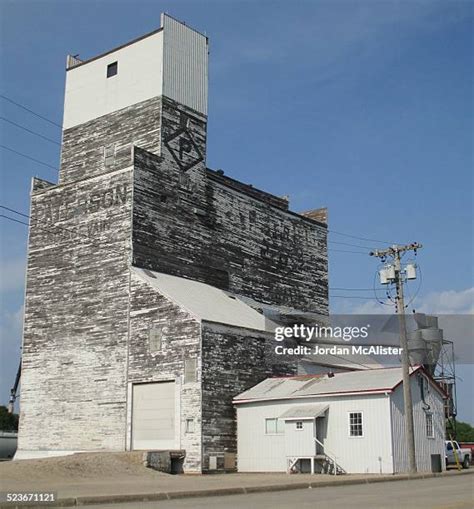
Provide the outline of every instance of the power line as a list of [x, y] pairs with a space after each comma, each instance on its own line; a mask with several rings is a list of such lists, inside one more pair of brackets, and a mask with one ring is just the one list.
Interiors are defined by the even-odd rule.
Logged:
[[346, 250], [334, 249], [330, 248], [326, 251], [336, 252], [347, 253], [357, 254], [361, 254], [367, 256], [368, 253], [367, 252], [357, 251]]
[[29, 226], [29, 223], [24, 222], [20, 220], [15, 219], [2, 214], [0, 214], [0, 218], [4, 218], [14, 222], [19, 223], [24, 225]]
[[[81, 234], [76, 230], [74, 230], [57, 225], [53, 225], [53, 229], [54, 228], [70, 233], [76, 234], [89, 240], [92, 244], [100, 246], [93, 240], [91, 240], [89, 236]], [[31, 216], [27, 214], [5, 206], [0, 204], [0, 209], [3, 209], [19, 215], [23, 217], [27, 218], [31, 220]], [[30, 223], [24, 222], [4, 215], [0, 215], [0, 217], [28, 226], [30, 226]], [[51, 228], [49, 228], [35, 224], [35, 227], [49, 231], [54, 233], [54, 230]]]
[[13, 153], [42, 165], [50, 168], [56, 171], [57, 172], [59, 172], [59, 168], [53, 166], [49, 164], [36, 159], [23, 153], [17, 151], [13, 149], [2, 144], [0, 144], [0, 147]]
[[[30, 227], [30, 223], [25, 222], [2, 214], [0, 214], [0, 218], [2, 218], [21, 224]], [[42, 226], [37, 226], [40, 229], [55, 233], [53, 229]], [[67, 231], [67, 230], [58, 226], [54, 226], [56, 228]], [[7, 208], [5, 207], [1, 207], [0, 205], [0, 208]]]
[[[340, 291], [374, 291], [370, 288], [344, 288], [330, 287], [329, 290]], [[0, 209], [3, 209], [17, 214], [26, 218], [31, 218], [28, 214], [24, 213], [3, 205], [0, 205]], [[370, 299], [374, 299], [374, 297], [368, 298], [360, 296], [350, 296], [334, 295], [330, 295], [330, 297], [343, 298], [352, 298], [365, 299], [369, 300]], [[4, 217], [21, 223], [22, 224], [29, 225], [29, 223], [22, 222], [2, 215], [0, 217]], [[56, 226], [58, 228], [67, 230], [72, 232], [73, 230], [66, 229], [62, 227]]]
[[[0, 208], [4, 209], [23, 216], [24, 217], [29, 218], [31, 217], [26, 214], [18, 211], [14, 209], [12, 209], [2, 205], [0, 205]], [[342, 250], [334, 249], [328, 249], [328, 251], [334, 251], [347, 253], [351, 253], [367, 255], [367, 253], [355, 251]], [[357, 290], [355, 289], [342, 289], [345, 290]], [[363, 290], [367, 290], [369, 289], [365, 289]]]
[[14, 213], [27, 218], [29, 219], [30, 217], [28, 214], [24, 213], [21, 212], [11, 208], [7, 207], [3, 205], [0, 205], [0, 208]]
[[58, 127], [62, 129], [62, 125], [61, 125], [50, 119], [41, 115], [21, 104], [9, 98], [2, 94], [0, 94], [0, 97], [7, 101], [28, 112], [49, 123]]
[[370, 300], [378, 300], [374, 297], [355, 296], [339, 295], [329, 295], [330, 298], [338, 298], [351, 299]]
[[41, 138], [55, 144], [60, 146], [61, 144], [58, 142], [41, 134], [27, 128], [10, 120], [5, 118], [5, 117], [0, 116], [0, 119], [21, 129], [25, 131]]
[[[339, 298], [348, 299], [367, 300], [365, 301], [374, 300], [379, 301], [378, 297], [372, 297], [349, 295], [329, 295], [330, 298]], [[343, 288], [336, 287], [332, 288], [329, 288], [329, 290], [338, 291], [373, 291], [373, 289], [367, 288]], [[30, 219], [29, 215], [6, 206], [0, 204], [0, 208], [19, 215], [26, 218]], [[2, 214], [0, 217], [28, 226], [30, 226], [29, 223], [13, 218], [6, 216]], [[73, 230], [68, 229], [57, 225], [53, 227], [72, 233], [78, 233]], [[45, 229], [48, 231], [52, 231], [51, 229], [44, 227], [38, 227], [41, 229]], [[88, 236], [81, 235], [87, 238], [90, 240]]]
[[333, 287], [329, 287], [330, 290], [341, 291], [368, 291], [372, 292], [373, 290], [373, 288], [343, 288]]
[[[7, 101], [49, 123], [62, 129], [62, 125], [44, 116], [0, 93], [0, 97]], [[374, 242], [386, 244], [393, 244], [393, 242], [384, 241], [379, 239], [367, 238], [328, 229], [326, 232], [347, 237], [366, 242]], [[14, 125], [24, 130], [40, 137], [55, 144], [59, 145], [61, 144], [40, 134], [30, 130], [20, 125], [8, 120], [3, 117], [0, 117], [1, 119]], [[47, 164], [34, 159], [6, 147], [2, 147], [6, 149], [33, 160], [39, 164], [43, 164], [57, 170], [57, 169]], [[365, 248], [365, 246], [351, 244], [335, 241], [327, 241], [331, 243], [346, 245], [354, 247]], [[374, 248], [366, 247], [370, 250]], [[346, 252], [341, 250], [340, 252]]]
[[376, 249], [369, 246], [358, 245], [349, 243], [328, 240], [328, 243], [337, 244], [347, 246], [360, 248], [365, 249]]
[[380, 240], [381, 239], [376, 239], [361, 237], [336, 231], [334, 230], [328, 230], [330, 229], [326, 230], [330, 233], [331, 233], [352, 238], [359, 240], [370, 242], [374, 242], [386, 244], [394, 244], [393, 242], [389, 242]]

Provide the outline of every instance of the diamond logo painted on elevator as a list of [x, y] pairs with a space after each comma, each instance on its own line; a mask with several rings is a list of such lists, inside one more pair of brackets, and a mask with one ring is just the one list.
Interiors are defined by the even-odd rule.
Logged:
[[203, 157], [188, 128], [189, 126], [189, 119], [182, 116], [180, 128], [165, 139], [164, 143], [180, 168], [184, 173], [203, 160]]

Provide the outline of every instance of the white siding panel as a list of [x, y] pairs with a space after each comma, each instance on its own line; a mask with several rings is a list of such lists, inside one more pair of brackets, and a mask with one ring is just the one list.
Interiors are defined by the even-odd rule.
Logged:
[[316, 454], [316, 443], [314, 439], [315, 435], [315, 420], [308, 420], [299, 421], [302, 423], [302, 428], [298, 430], [295, 420], [287, 421], [285, 423], [285, 449], [286, 457], [313, 456]]
[[[63, 129], [67, 129], [152, 98], [164, 95], [207, 116], [208, 74], [208, 44], [205, 36], [164, 14], [161, 22], [164, 29], [96, 58], [68, 70], [66, 77]], [[118, 73], [108, 79], [106, 75], [107, 65], [118, 61]]]
[[208, 46], [206, 37], [168, 16], [163, 15], [162, 24], [164, 31], [163, 56], [163, 95], [170, 98], [207, 116], [208, 68]]
[[282, 472], [286, 471], [286, 462], [284, 434], [265, 435], [265, 418], [278, 418], [289, 405], [268, 404], [268, 405], [253, 404], [251, 405], [239, 405], [237, 408], [237, 432], [238, 452], [237, 454], [238, 470], [242, 472]]
[[[348, 473], [393, 473], [393, 467], [390, 430], [390, 398], [382, 394], [369, 396], [349, 396], [336, 398], [330, 402], [330, 407], [327, 414], [326, 427], [323, 431], [324, 436], [322, 441], [325, 445], [326, 453], [336, 456], [337, 463]], [[363, 412], [363, 437], [349, 437], [349, 412]]]
[[[426, 404], [422, 401], [419, 381], [419, 377], [415, 375], [411, 380], [411, 384], [414, 414], [415, 447], [418, 472], [424, 472], [431, 471], [431, 454], [440, 454], [443, 468], [445, 468], [444, 440], [445, 440], [443, 399], [439, 392], [429, 385], [429, 390], [425, 398]], [[406, 472], [408, 468], [408, 461], [404, 417], [403, 389], [400, 385], [391, 396], [392, 428], [395, 472]], [[426, 437], [426, 424], [425, 409], [429, 405], [428, 411], [433, 413], [434, 438]]]
[[[68, 129], [107, 114], [127, 107], [154, 97], [162, 95], [162, 74], [163, 32], [161, 31], [101, 57], [69, 70], [66, 77], [63, 129]], [[110, 78], [106, 77], [107, 65], [114, 62], [118, 62], [118, 74]]]

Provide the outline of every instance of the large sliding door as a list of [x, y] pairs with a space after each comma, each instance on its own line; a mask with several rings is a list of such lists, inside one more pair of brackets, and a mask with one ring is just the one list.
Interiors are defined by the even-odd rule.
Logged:
[[137, 384], [133, 385], [132, 414], [132, 447], [134, 450], [153, 449], [171, 449], [175, 448], [175, 381], [170, 382], [164, 382]]

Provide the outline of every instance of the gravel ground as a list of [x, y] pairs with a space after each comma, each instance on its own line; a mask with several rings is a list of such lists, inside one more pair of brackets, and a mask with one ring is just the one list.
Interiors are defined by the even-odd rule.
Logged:
[[[308, 483], [315, 483], [315, 488], [319, 483], [342, 484], [359, 480], [366, 482], [394, 480], [396, 476], [358, 475], [333, 476], [304, 474], [290, 475], [283, 473], [240, 473], [212, 475], [171, 475], [148, 469], [142, 465], [142, 453], [136, 452], [122, 453], [83, 453], [54, 458], [30, 460], [21, 460], [0, 463], [0, 490], [10, 492], [31, 491], [44, 492], [56, 492], [59, 498], [129, 495], [145, 494], [162, 492], [171, 493], [194, 490], [212, 490], [226, 488], [245, 488], [249, 490], [253, 487], [269, 487], [273, 490], [288, 485], [302, 485], [307, 488]], [[455, 471], [444, 474], [437, 482], [443, 483], [445, 478], [456, 477], [462, 474], [474, 474], [473, 470], [459, 473]]]
[[67, 456], [41, 459], [19, 460], [0, 463], [0, 478], [4, 481], [13, 480], [18, 481], [22, 480], [37, 481], [54, 479], [58, 481], [67, 480], [78, 480], [99, 478], [103, 479], [120, 477], [125, 476], [151, 479], [168, 475], [145, 467], [142, 463], [142, 453], [122, 453], [80, 453]]

